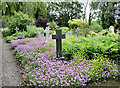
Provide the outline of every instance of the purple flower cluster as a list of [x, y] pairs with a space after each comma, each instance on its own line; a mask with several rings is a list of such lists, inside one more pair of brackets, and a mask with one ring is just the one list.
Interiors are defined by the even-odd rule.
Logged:
[[[114, 74], [116, 76], [118, 75], [118, 71], [116, 66], [112, 67], [113, 66], [109, 63], [107, 63], [108, 65], [107, 69], [109, 66], [111, 70], [112, 69], [114, 69], [110, 72], [112, 73], [104, 71], [100, 74], [98, 74], [95, 72], [101, 69], [98, 69], [92, 68], [94, 71], [92, 74], [91, 76], [90, 72], [88, 72], [92, 70], [89, 70], [90, 68], [94, 66], [90, 66], [89, 61], [90, 60], [80, 59], [83, 61], [76, 63], [70, 59], [70, 61], [66, 61], [56, 60], [55, 57], [55, 52], [54, 48], [51, 47], [47, 44], [45, 44], [43, 39], [39, 40], [38, 40], [35, 38], [29, 38], [27, 39], [23, 39], [15, 40], [11, 41], [11, 47], [14, 47], [14, 51], [17, 52], [16, 55], [18, 57], [22, 56], [21, 65], [25, 68], [22, 70], [23, 76], [23, 78], [27, 86], [64, 86], [77, 85], [81, 86], [84, 85], [95, 77], [100, 78], [104, 76], [110, 77], [110, 76]], [[48, 40], [51, 41], [52, 41], [52, 39]], [[94, 74], [96, 76], [92, 76]]]

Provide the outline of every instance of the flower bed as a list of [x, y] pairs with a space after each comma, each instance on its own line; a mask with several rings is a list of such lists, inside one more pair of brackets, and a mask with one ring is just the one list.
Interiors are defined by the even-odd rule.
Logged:
[[[113, 63], [115, 62], [111, 62], [105, 59], [106, 60], [102, 59], [98, 61], [99, 60], [88, 60], [82, 59], [77, 63], [76, 63], [72, 60], [68, 61], [64, 61], [56, 60], [55, 57], [55, 49], [46, 44], [45, 44], [43, 39], [39, 40], [38, 40], [35, 38], [27, 38], [29, 39], [24, 39], [12, 40], [11, 43], [11, 47], [16, 55], [16, 57], [20, 62], [20, 66], [24, 68], [20, 71], [23, 73], [23, 78], [26, 86], [69, 86], [74, 85], [83, 86], [87, 84], [90, 81], [101, 80], [99, 79], [103, 80], [107, 78], [114, 78], [118, 76], [118, 69], [116, 64]], [[51, 40], [50, 38], [49, 41], [53, 42], [52, 38]], [[95, 64], [96, 63], [98, 64]]]

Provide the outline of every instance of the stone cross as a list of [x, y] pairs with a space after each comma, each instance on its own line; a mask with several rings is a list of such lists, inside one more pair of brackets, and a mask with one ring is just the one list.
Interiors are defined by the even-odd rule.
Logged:
[[109, 29], [109, 33], [114, 33], [114, 26], [110, 26]]
[[18, 34], [18, 32], [19, 28], [16, 27], [15, 29], [17, 34]]
[[48, 41], [48, 37], [50, 32], [49, 27], [46, 27], [45, 31], [44, 31], [46, 34], [45, 42], [47, 43]]
[[62, 40], [60, 39], [65, 39], [65, 34], [62, 34], [62, 30], [61, 29], [57, 29], [56, 31], [56, 35], [52, 35], [52, 39], [56, 39], [56, 54], [58, 59], [61, 59], [62, 57]]

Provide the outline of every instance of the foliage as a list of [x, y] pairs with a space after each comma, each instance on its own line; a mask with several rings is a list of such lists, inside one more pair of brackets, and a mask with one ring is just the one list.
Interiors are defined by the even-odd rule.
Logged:
[[90, 30], [91, 30], [97, 33], [101, 31], [102, 29], [102, 28], [99, 24], [95, 23], [90, 26]]
[[4, 28], [4, 31], [3, 29], [2, 34], [4, 37], [12, 35], [11, 34], [11, 30], [7, 28], [8, 29]]
[[82, 13], [82, 9], [81, 11], [82, 7], [82, 4], [80, 2], [76, 1], [77, 2], [49, 2], [48, 5], [47, 9], [48, 11], [48, 19], [49, 17], [50, 21], [55, 20], [53, 21], [58, 22], [58, 25], [62, 25], [62, 24], [66, 26], [68, 26], [68, 23], [67, 23], [69, 19], [76, 19], [81, 17], [80, 13]]
[[83, 28], [87, 27], [87, 23], [82, 21], [82, 19], [72, 19], [74, 20], [69, 20], [68, 23], [70, 28], [73, 29], [74, 29], [73, 31], [75, 31], [75, 29], [76, 28], [78, 27], [82, 29]]
[[17, 33], [12, 34], [11, 36], [7, 36], [5, 39], [7, 43], [11, 43], [12, 40], [17, 40], [18, 39], [18, 34], [19, 34], [23, 34], [24, 34], [26, 39], [27, 38], [35, 37], [35, 33], [33, 37], [30, 33], [31, 32], [22, 31], [24, 32], [18, 32], [18, 33], [17, 35]]
[[18, 38], [18, 37], [13, 35], [11, 36], [7, 36], [5, 39], [7, 43], [11, 43], [11, 40], [17, 40]]
[[90, 31], [89, 33], [90, 37], [91, 35], [92, 37], [97, 35], [98, 34], [93, 31]]
[[31, 17], [35, 17], [36, 19], [40, 17], [46, 17], [47, 15], [47, 8], [46, 10], [47, 7], [46, 2], [2, 2], [2, 15], [5, 16], [9, 16], [7, 15], [11, 16], [14, 15], [15, 10], [17, 12], [21, 11], [22, 13], [27, 14]]
[[98, 2], [92, 2], [90, 3], [90, 7], [89, 20], [89, 24], [90, 26], [92, 21], [94, 18], [95, 20], [98, 15], [98, 11], [97, 10], [99, 7]]
[[36, 34], [35, 33], [37, 30], [38, 29], [34, 26], [27, 26], [26, 30], [29, 35], [29, 37], [35, 37]]
[[69, 30], [69, 28], [67, 27], [60, 27], [58, 28], [62, 30], [63, 31], [61, 32], [66, 34]]
[[47, 25], [47, 22], [50, 20], [46, 18], [39, 18], [38, 20], [37, 18], [35, 25], [38, 27], [43, 27], [45, 29]]
[[108, 29], [104, 29], [106, 30], [102, 30], [101, 32], [98, 32], [98, 35], [102, 35], [105, 36], [109, 33]]
[[2, 24], [1, 23], [2, 27], [3, 28], [7, 27], [7, 23], [9, 16], [2, 16], [2, 19], [0, 21]]
[[59, 26], [55, 23], [57, 22], [51, 21], [53, 22], [48, 22], [47, 25], [52, 29], [50, 30], [54, 30], [58, 28]]
[[[87, 58], [92, 59], [94, 58], [95, 54], [96, 53], [103, 54], [104, 57], [107, 57], [111, 59], [115, 59], [115, 60], [120, 57], [119, 53], [120, 53], [119, 49], [118, 48], [118, 36], [110, 36], [112, 37], [107, 36], [93, 37], [84, 37], [80, 36], [77, 38], [72, 36], [68, 36], [64, 41], [62, 45], [63, 45], [63, 56], [68, 57], [66, 58], [71, 59], [74, 57], [71, 55], [74, 55], [74, 53], [79, 52], [79, 55], [77, 56], [82, 55], [80, 56], [85, 56], [85, 57], [87, 60]], [[83, 58], [85, 58], [84, 57], [80, 57]], [[84, 55], [88, 55], [86, 56]]]
[[[48, 46], [46, 43], [45, 45], [43, 39], [40, 41], [34, 38], [29, 38], [27, 39], [13, 40], [11, 44], [11, 48], [13, 48], [16, 55], [16, 58], [19, 62], [20, 60], [20, 66], [24, 69], [20, 71], [24, 74], [22, 76], [27, 87], [28, 86], [67, 86], [74, 86], [78, 85], [81, 86], [85, 86], [87, 82], [91, 81], [95, 81], [99, 79], [103, 80], [106, 78], [115, 78], [117, 77], [119, 73], [118, 70], [117, 65], [105, 59], [98, 59], [89, 61], [84, 59], [81, 59], [81, 61], [77, 63], [71, 60], [69, 61], [64, 61], [56, 60], [55, 57], [55, 52], [53, 48]], [[51, 39], [49, 40], [53, 42]], [[65, 64], [66, 63], [68, 64]], [[66, 79], [67, 78], [69, 79]]]
[[15, 12], [15, 14], [16, 15], [12, 16], [11, 17], [8, 21], [8, 28], [11, 29], [12, 34], [13, 33], [15, 33], [15, 30], [14, 30], [17, 26], [19, 28], [19, 32], [20, 31], [26, 30], [26, 25], [33, 24], [34, 23], [34, 19], [30, 17], [26, 14], [24, 14], [21, 12]]
[[100, 4], [98, 5], [100, 5], [99, 8], [101, 10], [99, 14], [100, 14], [100, 17], [102, 21], [102, 26], [105, 30], [105, 28], [110, 28], [108, 27], [115, 24], [115, 16], [114, 18], [115, 14], [115, 11], [117, 7], [114, 6], [118, 3], [116, 2], [104, 2]]

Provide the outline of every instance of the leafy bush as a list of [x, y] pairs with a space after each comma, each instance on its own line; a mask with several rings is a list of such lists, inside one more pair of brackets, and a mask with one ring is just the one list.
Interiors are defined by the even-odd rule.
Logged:
[[67, 27], [61, 27], [58, 29], [61, 29], [63, 34], [64, 32], [66, 34], [69, 30], [69, 28]]
[[2, 25], [3, 29], [4, 28], [8, 26], [8, 22], [7, 24], [9, 18], [11, 17], [9, 16], [5, 16], [3, 15], [1, 20], [2, 22], [1, 21]]
[[6, 29], [2, 30], [2, 34], [4, 37], [12, 35], [11, 34], [11, 30], [7, 28], [8, 29], [4, 28]]
[[98, 34], [105, 36], [110, 32], [106, 29], [104, 31], [103, 29], [100, 33], [99, 31]]
[[25, 34], [23, 35], [25, 35], [25, 38], [30, 38], [31, 36], [28, 32], [24, 31], [22, 32], [18, 32], [18, 33], [17, 35], [17, 33], [12, 34], [11, 36], [7, 36], [5, 39], [7, 43], [9, 43], [13, 40], [17, 40], [18, 39], [18, 34]]
[[10, 43], [12, 39], [13, 40], [17, 40], [18, 38], [19, 37], [12, 36], [8, 36], [5, 38], [7, 43]]
[[14, 15], [9, 18], [8, 23], [8, 28], [11, 29], [12, 34], [13, 33], [15, 33], [15, 30], [13, 30], [17, 27], [18, 27], [20, 31], [26, 30], [26, 25], [33, 24], [35, 22], [33, 18], [30, 17], [26, 14], [21, 13], [23, 12], [15, 12]]
[[91, 35], [92, 37], [97, 35], [98, 34], [93, 31], [90, 31], [89, 33], [90, 37]]
[[43, 27], [45, 29], [47, 25], [47, 22], [50, 21], [46, 18], [41, 18], [37, 19], [37, 20], [35, 24], [37, 27]]
[[82, 19], [75, 19], [73, 20], [69, 20], [68, 23], [70, 28], [74, 30], [71, 31], [75, 31], [75, 28], [79, 27], [79, 28], [83, 29], [81, 28], [86, 28], [87, 27], [87, 23], [82, 21]]
[[48, 22], [47, 25], [52, 29], [50, 30], [54, 30], [58, 28], [59, 26], [55, 23], [57, 22], [51, 21], [53, 22]]
[[69, 59], [72, 59], [75, 52], [76, 54], [76, 52], [82, 57], [80, 58], [85, 58], [83, 57], [84, 55], [86, 59], [89, 58], [89, 59], [93, 59], [96, 53], [103, 54], [103, 56], [111, 59], [115, 59], [116, 60], [118, 58], [120, 58], [119, 52], [120, 54], [120, 52], [118, 48], [118, 37], [112, 37], [114, 36], [108, 37], [110, 36], [91, 37], [87, 37], [87, 38], [80, 36], [78, 38], [69, 36], [64, 40], [63, 45], [63, 55]]
[[37, 28], [34, 26], [28, 26], [26, 30], [27, 30], [27, 33], [29, 33], [29, 37], [35, 37], [36, 36], [35, 32], [37, 32]]
[[102, 26], [96, 23], [94, 25], [93, 23], [90, 27], [90, 31], [91, 30], [97, 33], [101, 31], [103, 29]]

